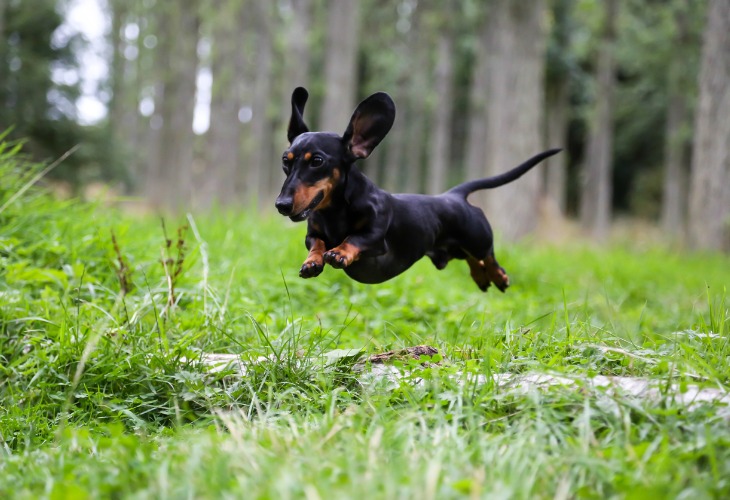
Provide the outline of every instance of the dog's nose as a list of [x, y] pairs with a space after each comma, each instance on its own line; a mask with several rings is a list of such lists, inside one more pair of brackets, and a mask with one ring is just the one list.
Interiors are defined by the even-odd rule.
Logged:
[[286, 198], [278, 197], [275, 203], [275, 206], [281, 215], [289, 215], [293, 207], [293, 198]]

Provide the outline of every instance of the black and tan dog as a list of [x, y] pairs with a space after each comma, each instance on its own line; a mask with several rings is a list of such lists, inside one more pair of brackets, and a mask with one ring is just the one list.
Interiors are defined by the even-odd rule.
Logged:
[[362, 283], [381, 283], [400, 274], [426, 254], [438, 269], [443, 269], [451, 259], [465, 259], [469, 265], [471, 276], [482, 291], [486, 291], [491, 282], [502, 292], [509, 286], [509, 278], [494, 258], [492, 230], [482, 211], [465, 200], [473, 191], [501, 186], [518, 178], [544, 159], [561, 150], [553, 149], [539, 154], [510, 171], [490, 178], [466, 182], [436, 196], [413, 194], [391, 194], [379, 188], [353, 165], [357, 160], [367, 158], [390, 130], [395, 118], [395, 104], [386, 93], [376, 93], [359, 103], [343, 136], [326, 132], [310, 132], [301, 117], [309, 93], [299, 86], [292, 94], [292, 113], [288, 129], [289, 149], [283, 154], [283, 168], [286, 178], [275, 205], [279, 212], [294, 221], [309, 220], [305, 243], [309, 253], [299, 273], [302, 278], [316, 277], [321, 273], [325, 264], [344, 269], [348, 276]]

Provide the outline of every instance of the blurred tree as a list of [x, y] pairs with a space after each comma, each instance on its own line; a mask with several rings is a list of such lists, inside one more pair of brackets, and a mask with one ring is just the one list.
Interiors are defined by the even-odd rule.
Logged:
[[467, 179], [475, 179], [484, 176], [484, 165], [487, 131], [487, 105], [489, 98], [488, 84], [489, 80], [489, 60], [491, 56], [491, 52], [488, 48], [489, 43], [490, 27], [486, 21], [486, 17], [482, 12], [483, 21], [477, 26], [478, 34], [477, 45], [474, 56], [475, 60], [472, 69], [470, 80], [467, 135], [465, 159], [465, 173]]
[[429, 34], [424, 27], [424, 18], [426, 14], [426, 6], [412, 2], [412, 11], [410, 18], [409, 38], [410, 68], [407, 78], [407, 89], [400, 108], [404, 110], [406, 128], [404, 146], [404, 157], [399, 168], [403, 171], [403, 191], [408, 192], [424, 192], [427, 181], [426, 163], [427, 159], [428, 143], [429, 119], [429, 110], [427, 100], [431, 84], [429, 60], [431, 53], [429, 42]]
[[78, 124], [75, 102], [80, 93], [78, 74], [78, 63], [75, 57], [75, 51], [82, 43], [82, 39], [66, 30], [59, 30], [63, 20], [60, 13], [65, 4], [57, 5], [56, 0], [38, 0], [34, 2], [0, 1], [0, 131], [12, 127], [9, 138], [26, 140], [24, 150], [37, 160], [47, 160], [56, 158], [77, 144], [82, 143], [83, 147], [59, 166], [53, 174], [75, 182], [80, 181], [80, 167], [91, 160], [98, 161], [103, 148], [97, 147], [104, 138], [97, 130], [85, 129]]
[[[680, 180], [672, 174], [664, 175], [672, 161], [670, 143], [684, 150], [684, 171], [688, 169], [692, 109], [696, 96], [696, 81], [700, 48], [699, 39], [703, 25], [704, 0], [676, 0], [647, 2], [643, 0], [624, 0], [621, 5], [616, 44], [616, 85], [614, 103], [613, 211], [617, 214], [631, 215], [657, 222], [666, 208], [664, 203], [675, 198], [662, 195], [667, 181]], [[684, 123], [676, 119], [677, 114], [669, 108], [678, 102], [686, 107]], [[678, 38], [678, 17], [687, 31], [681, 42]], [[682, 231], [680, 226], [674, 228], [675, 233], [668, 229], [664, 234], [672, 238], [679, 236], [675, 231]], [[686, 179], [680, 189], [680, 197], [686, 200]]]
[[[311, 56], [311, 36], [314, 0], [287, 0], [280, 3], [281, 21], [284, 25], [281, 75], [280, 97], [277, 104], [280, 109], [278, 121], [277, 136], [275, 140], [277, 144], [285, 145], [286, 132], [291, 112], [290, 106], [288, 106], [293, 90], [298, 86], [308, 87]], [[280, 148], [275, 148], [275, 153], [281, 153]]]
[[[552, 23], [546, 58], [546, 143], [548, 147], [566, 147], [570, 114], [570, 106], [571, 74], [575, 72], [575, 56], [571, 48], [572, 31], [574, 30], [572, 12], [574, 8], [574, 0], [552, 0], [550, 4], [552, 17]], [[546, 161], [544, 179], [544, 189], [546, 201], [549, 205], [549, 213], [556, 213], [561, 216], [565, 216], [567, 212], [567, 175], [568, 151], [564, 149], [563, 153], [552, 157]]]
[[580, 217], [583, 228], [591, 233], [593, 237], [600, 240], [606, 237], [610, 228], [611, 217], [612, 183], [613, 133], [614, 123], [613, 112], [615, 88], [615, 52], [616, 34], [619, 0], [604, 0], [604, 13], [597, 56], [595, 106], [590, 135], [587, 147], [585, 175], [581, 199]]
[[[282, 35], [279, 40], [281, 56], [276, 59], [281, 61], [277, 69], [280, 75], [276, 80], [277, 86], [275, 90], [278, 97], [275, 101], [275, 108], [278, 112], [273, 135], [273, 150], [269, 166], [274, 168], [268, 168], [264, 173], [267, 179], [267, 192], [274, 196], [279, 190], [282, 177], [279, 161], [281, 153], [288, 144], [286, 132], [291, 112], [290, 101], [293, 90], [298, 86], [305, 86], [313, 94], [317, 90], [311, 88], [309, 75], [312, 58], [313, 21], [320, 12], [322, 0], [282, 0], [279, 4], [278, 14], [279, 18], [277, 25], [282, 28], [275, 30]], [[307, 108], [307, 123], [312, 127], [312, 120], [317, 115], [311, 111], [316, 108], [309, 102]]]
[[137, 46], [138, 54], [136, 68], [137, 79], [135, 92], [137, 101], [138, 118], [140, 122], [132, 148], [134, 159], [136, 192], [146, 196], [153, 204], [158, 203], [155, 197], [155, 192], [149, 184], [159, 167], [163, 119], [162, 110], [163, 110], [165, 63], [160, 62], [160, 51], [168, 50], [161, 39], [163, 35], [161, 28], [165, 12], [160, 10], [161, 5], [149, 2], [135, 2], [137, 8], [135, 20], [140, 29]]
[[329, 0], [327, 4], [327, 27], [326, 54], [324, 64], [324, 82], [325, 90], [324, 99], [320, 112], [319, 128], [323, 130], [343, 133], [348, 123], [355, 105], [358, 78], [357, 61], [360, 19], [360, 0]]
[[[545, 18], [546, 12], [544, 1], [518, 2], [507, 0], [490, 0], [487, 20], [489, 45], [483, 49], [491, 52], [488, 64], [487, 138], [483, 159], [483, 175], [493, 175], [504, 171], [543, 150], [543, 116], [544, 94], [543, 89], [546, 40]], [[539, 172], [530, 172], [518, 181], [488, 193], [486, 207], [491, 221], [507, 239], [517, 239], [530, 233], [537, 225], [542, 177]]]
[[127, 169], [122, 175], [126, 183], [127, 190], [133, 190], [134, 179], [139, 179], [144, 172], [140, 164], [140, 125], [139, 104], [141, 81], [141, 74], [139, 65], [141, 48], [140, 18], [139, 5], [121, 0], [110, 0], [108, 5], [110, 10], [111, 22], [110, 40], [112, 49], [109, 82], [111, 93], [108, 117], [108, 129], [112, 144], [112, 154], [126, 165]]
[[673, 56], [669, 58], [667, 69], [667, 89], [668, 93], [664, 145], [664, 164], [661, 221], [665, 234], [676, 240], [684, 236], [688, 201], [689, 166], [691, 151], [691, 127], [692, 97], [695, 95], [698, 47], [696, 31], [693, 27], [693, 20], [703, 17], [699, 14], [701, 2], [686, 0], [674, 0], [670, 5], [670, 11], [672, 32], [670, 44]]
[[150, 198], [163, 206], [177, 208], [188, 206], [192, 199], [193, 183], [193, 152], [194, 136], [192, 127], [194, 110], [198, 59], [197, 51], [200, 19], [197, 0], [186, 0], [180, 4], [164, 2], [159, 6], [157, 66], [160, 76], [161, 87], [160, 114], [161, 122], [157, 163], [149, 173], [149, 178], [146, 184]]
[[428, 156], [428, 179], [426, 193], [437, 194], [446, 190], [448, 174], [451, 166], [451, 130], [454, 95], [454, 61], [455, 53], [454, 42], [456, 21], [454, 17], [459, 14], [453, 1], [447, 0], [439, 2], [432, 12], [432, 25], [430, 29], [436, 33], [435, 63], [433, 71], [433, 87], [435, 104], [432, 106], [430, 136], [428, 141], [430, 148]]
[[[412, 124], [410, 108], [415, 74], [419, 71], [414, 55], [419, 40], [417, 31], [414, 27], [417, 5], [409, 0], [403, 0], [393, 5], [374, 0], [371, 4], [364, 6], [371, 15], [366, 16], [365, 30], [379, 32], [379, 37], [363, 37], [363, 51], [369, 64], [363, 78], [368, 84], [367, 94], [376, 91], [387, 91], [395, 101], [397, 110], [395, 123], [388, 136], [368, 162], [371, 166], [373, 160], [382, 159], [379, 175], [371, 169], [366, 172], [389, 191], [404, 191], [408, 171], [412, 169], [420, 173], [418, 161], [412, 153], [412, 144], [408, 141]], [[380, 50], [384, 43], [390, 50]]]
[[699, 78], [699, 100], [696, 112], [692, 164], [689, 221], [689, 234], [691, 246], [698, 249], [710, 249], [730, 251], [730, 84], [730, 3], [726, 0], [710, 0], [707, 15], [707, 23], [703, 40], [701, 66]]
[[272, 159], [273, 145], [272, 141], [280, 141], [280, 138], [272, 138], [273, 128], [269, 107], [273, 95], [272, 84], [275, 76], [273, 72], [280, 68], [274, 67], [274, 3], [256, 1], [251, 12], [251, 19], [254, 24], [248, 27], [255, 34], [255, 72], [249, 77], [253, 85], [251, 131], [245, 158], [246, 171], [244, 195], [246, 200], [265, 204], [264, 197], [272, 192], [268, 182], [273, 165], [278, 165], [280, 161], [280, 150]]
[[[613, 29], [622, 35], [613, 39], [613, 92], [605, 91], [605, 49], [605, 10], [618, 0], [541, 0], [536, 3], [507, 1], [365, 0], [230, 0], [169, 2], [108, 0], [110, 63], [108, 129], [81, 127], [75, 121], [77, 87], [72, 54], [81, 46], [66, 28], [57, 29], [68, 0], [0, 1], [0, 110], [0, 125], [15, 123], [17, 136], [31, 137], [27, 147], [45, 158], [59, 154], [86, 135], [87, 144], [72, 160], [103, 153], [115, 161], [95, 161], [96, 171], [115, 176], [114, 164], [127, 166], [130, 177], [158, 204], [248, 203], [257, 198], [265, 208], [282, 180], [277, 158], [284, 146], [291, 90], [301, 84], [311, 90], [307, 113], [310, 127], [342, 132], [357, 100], [379, 89], [391, 93], [399, 110], [390, 135], [363, 166], [367, 174], [390, 191], [438, 192], [459, 181], [500, 172], [543, 147], [567, 145], [568, 151], [519, 183], [472, 198], [488, 201], [492, 218], [513, 221], [507, 236], [525, 235], [535, 223], [538, 198], [544, 193], [562, 213], [577, 206], [577, 164], [583, 154], [593, 165], [608, 154], [609, 175], [596, 184], [596, 193], [583, 196], [584, 204], [602, 199], [603, 213], [626, 211], [661, 218], [668, 233], [682, 226], [684, 181], [696, 83], [693, 76], [699, 52], [698, 19], [706, 0], [623, 0]], [[204, 116], [207, 81], [212, 80], [209, 129], [197, 137], [192, 130], [196, 93], [202, 100], [196, 118]], [[611, 111], [613, 138], [608, 144], [595, 126]]]
[[243, 111], [246, 80], [245, 70], [250, 55], [247, 34], [241, 27], [252, 23], [246, 19], [250, 6], [246, 0], [216, 0], [204, 17], [211, 40], [211, 71], [212, 81], [210, 115], [210, 127], [206, 135], [205, 153], [207, 157], [205, 171], [198, 188], [198, 201], [201, 206], [208, 206], [215, 202], [225, 205], [236, 203], [243, 174], [241, 163], [241, 122], [238, 115]]

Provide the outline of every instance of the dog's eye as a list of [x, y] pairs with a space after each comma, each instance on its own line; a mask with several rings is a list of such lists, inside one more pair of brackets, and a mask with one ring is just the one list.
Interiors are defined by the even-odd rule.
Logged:
[[282, 168], [284, 172], [284, 173], [288, 175], [290, 171], [291, 161], [285, 155], [282, 159]]
[[311, 161], [311, 163], [310, 163], [312, 167], [319, 167], [323, 165], [324, 163], [324, 159], [320, 156], [314, 156]]

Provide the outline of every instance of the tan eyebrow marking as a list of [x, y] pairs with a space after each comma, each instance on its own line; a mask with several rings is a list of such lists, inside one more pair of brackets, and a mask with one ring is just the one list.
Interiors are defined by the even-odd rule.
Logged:
[[306, 154], [305, 152], [304, 159], [305, 161], [309, 161], [310, 160], [312, 156], [311, 152], [307, 152]]
[[288, 160], [293, 160], [294, 158], [294, 154], [292, 152], [288, 152], [286, 156]]

